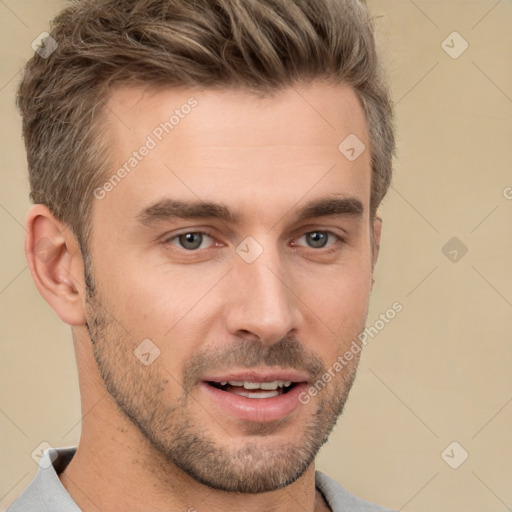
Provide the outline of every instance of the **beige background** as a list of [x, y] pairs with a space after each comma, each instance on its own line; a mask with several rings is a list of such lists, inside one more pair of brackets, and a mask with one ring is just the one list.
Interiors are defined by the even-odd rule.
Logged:
[[[364, 498], [404, 511], [498, 512], [512, 509], [512, 270], [512, 198], [512, 155], [512, 2], [508, 0], [370, 0], [370, 6], [377, 19], [378, 35], [392, 85], [398, 132], [398, 157], [393, 185], [382, 208], [385, 229], [368, 326], [398, 300], [404, 308], [366, 347], [354, 389], [344, 414], [319, 458], [319, 467]], [[29, 204], [25, 157], [13, 97], [23, 64], [32, 52], [30, 45], [64, 3], [59, 0], [0, 0], [1, 52], [0, 100], [2, 112], [1, 143], [0, 222], [2, 231], [0, 289], [1, 333], [0, 458], [0, 510], [4, 510], [31, 480], [38, 468], [30, 455], [43, 440], [55, 446], [76, 445], [81, 431], [77, 376], [69, 328], [60, 321], [34, 288], [23, 254], [24, 218]], [[458, 237], [457, 262], [451, 261], [441, 250], [452, 237]], [[440, 455], [454, 441], [460, 444], [447, 450], [445, 459], [455, 466], [466, 450], [470, 457], [455, 470]], [[453, 54], [463, 49], [461, 38], [449, 35], [456, 30], [469, 45], [463, 54], [453, 59], [441, 45]], [[461, 258], [461, 242], [469, 251]]]

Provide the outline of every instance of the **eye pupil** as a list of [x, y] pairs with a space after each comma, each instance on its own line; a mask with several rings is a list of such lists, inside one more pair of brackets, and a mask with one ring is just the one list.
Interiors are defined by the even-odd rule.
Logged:
[[196, 249], [200, 247], [203, 241], [203, 237], [201, 233], [187, 233], [179, 236], [179, 241], [183, 248], [188, 249]]
[[326, 233], [318, 231], [316, 232], [312, 232], [307, 234], [307, 237], [309, 245], [315, 248], [321, 248], [325, 246], [328, 238]]

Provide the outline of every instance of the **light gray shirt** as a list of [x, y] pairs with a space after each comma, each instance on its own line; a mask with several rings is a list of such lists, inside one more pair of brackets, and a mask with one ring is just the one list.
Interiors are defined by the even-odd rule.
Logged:
[[[42, 455], [39, 468], [35, 478], [7, 510], [7, 512], [81, 512], [81, 510], [61, 483], [58, 476], [65, 468], [73, 457], [76, 451], [76, 446], [67, 448], [47, 449]], [[389, 510], [363, 500], [351, 494], [338, 483], [323, 473], [316, 471], [316, 487], [324, 496], [325, 500], [333, 512], [393, 512]]]

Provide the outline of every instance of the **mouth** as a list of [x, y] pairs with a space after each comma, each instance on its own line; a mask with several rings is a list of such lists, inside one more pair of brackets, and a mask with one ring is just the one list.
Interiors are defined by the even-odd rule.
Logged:
[[208, 400], [214, 408], [218, 409], [222, 416], [227, 415], [242, 420], [253, 422], [268, 422], [285, 418], [300, 407], [299, 394], [308, 387], [309, 375], [301, 372], [290, 370], [269, 371], [267, 368], [260, 371], [240, 372], [217, 376], [208, 376], [200, 382], [200, 387]]
[[207, 382], [207, 384], [217, 389], [240, 396], [252, 399], [258, 399], [273, 398], [290, 392], [297, 383], [290, 381], [277, 380], [264, 382], [238, 381], [232, 380], [234, 381], [223, 381], [219, 382], [211, 381]]

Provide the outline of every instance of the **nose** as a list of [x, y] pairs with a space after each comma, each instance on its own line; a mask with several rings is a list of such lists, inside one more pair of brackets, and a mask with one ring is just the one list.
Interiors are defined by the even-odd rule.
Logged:
[[226, 288], [227, 300], [225, 304], [225, 317], [226, 327], [230, 334], [247, 339], [255, 339], [268, 344], [275, 343], [299, 327], [301, 318], [300, 307], [300, 301], [294, 290], [293, 284], [286, 272], [277, 250], [273, 251], [266, 249], [256, 261], [249, 263], [236, 255], [234, 266], [229, 274], [230, 278]]

